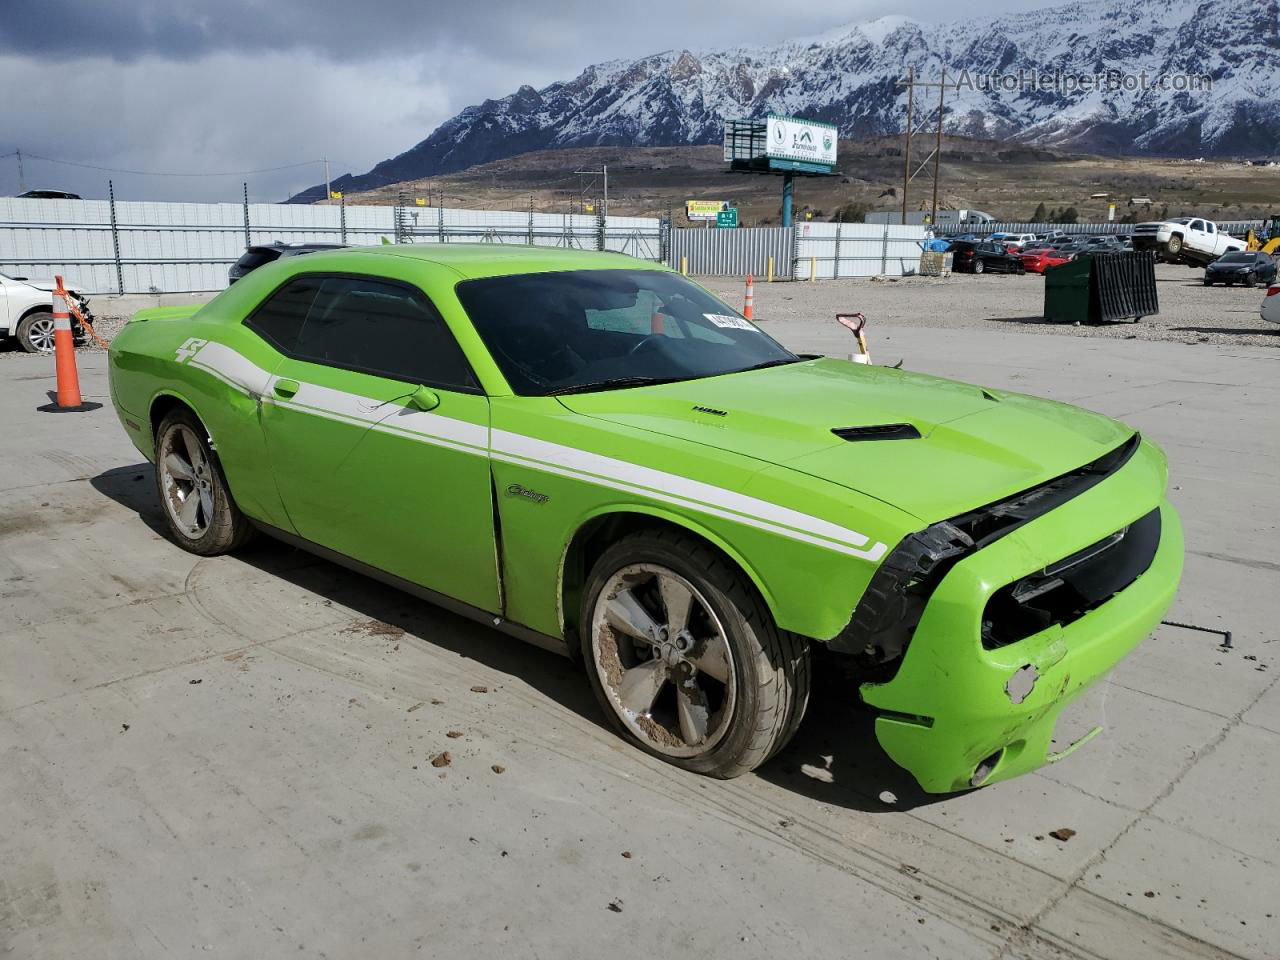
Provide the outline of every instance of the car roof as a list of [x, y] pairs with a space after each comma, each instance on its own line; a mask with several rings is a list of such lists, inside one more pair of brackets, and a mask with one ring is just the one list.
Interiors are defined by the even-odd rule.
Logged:
[[617, 253], [576, 250], [554, 247], [534, 247], [485, 243], [459, 244], [387, 244], [375, 246], [350, 247], [338, 250], [318, 252], [307, 257], [308, 264], [355, 267], [360, 259], [390, 257], [415, 260], [447, 267], [467, 279], [528, 273], [598, 269], [622, 269], [667, 270], [664, 265]]

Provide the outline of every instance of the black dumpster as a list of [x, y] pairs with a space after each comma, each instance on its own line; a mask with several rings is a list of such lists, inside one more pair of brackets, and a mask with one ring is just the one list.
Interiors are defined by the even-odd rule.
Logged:
[[1152, 252], [1135, 251], [1118, 253], [1082, 254], [1070, 262], [1045, 271], [1044, 316], [1049, 322], [1094, 324], [1118, 320], [1136, 320], [1159, 312], [1154, 272], [1155, 257]]

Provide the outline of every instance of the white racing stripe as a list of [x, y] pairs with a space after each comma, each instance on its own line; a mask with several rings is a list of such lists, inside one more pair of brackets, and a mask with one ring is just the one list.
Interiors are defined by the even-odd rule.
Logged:
[[617, 480], [637, 488], [665, 493], [679, 499], [732, 512], [753, 520], [810, 534], [845, 545], [863, 547], [870, 539], [862, 534], [788, 508], [684, 477], [517, 434], [494, 429], [492, 442], [494, 453], [512, 454], [534, 466], [553, 465], [596, 480]]
[[385, 403], [315, 384], [301, 382], [296, 396], [286, 399], [273, 395], [272, 388], [277, 379], [223, 344], [209, 343], [196, 352], [189, 363], [235, 388], [278, 406], [426, 443], [497, 460], [690, 509], [856, 557], [877, 561], [887, 552], [887, 546], [860, 533], [786, 507], [681, 476], [559, 444], [404, 407], [387, 412]]

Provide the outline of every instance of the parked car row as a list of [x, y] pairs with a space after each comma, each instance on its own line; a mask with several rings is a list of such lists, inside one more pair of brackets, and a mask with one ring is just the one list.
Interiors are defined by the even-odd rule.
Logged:
[[1072, 260], [1081, 253], [1092, 254], [1132, 251], [1132, 243], [1127, 236], [1113, 234], [1091, 235], [1069, 235], [1059, 229], [1043, 234], [994, 234], [983, 239], [970, 234], [952, 238], [949, 249], [954, 253], [953, 268], [960, 271], [980, 273], [992, 270], [1015, 273], [1028, 272], [1041, 273]]

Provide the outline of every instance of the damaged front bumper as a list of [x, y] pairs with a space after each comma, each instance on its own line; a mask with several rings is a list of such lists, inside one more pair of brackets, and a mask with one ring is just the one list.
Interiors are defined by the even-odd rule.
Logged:
[[[929, 792], [950, 792], [1006, 780], [1063, 757], [1087, 737], [1055, 754], [1050, 749], [1058, 717], [1067, 706], [1150, 634], [1172, 601], [1182, 570], [1183, 542], [1178, 514], [1162, 495], [1167, 476], [1163, 455], [1146, 441], [1128, 463], [1094, 487], [962, 559], [949, 569], [932, 593], [892, 680], [861, 685], [862, 699], [880, 712], [874, 727], [882, 748]], [[983, 624], [990, 599], [1021, 580], [1032, 581], [1035, 576], [1121, 530], [1150, 519], [1158, 511], [1158, 541], [1149, 566], [1128, 585], [1072, 622], [1052, 626], [1005, 645], [991, 646], [991, 623]]]

